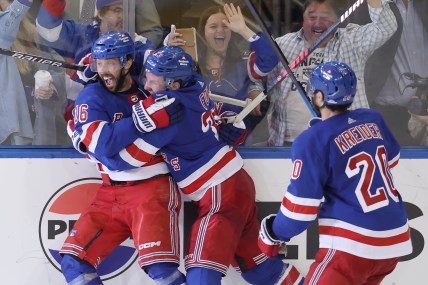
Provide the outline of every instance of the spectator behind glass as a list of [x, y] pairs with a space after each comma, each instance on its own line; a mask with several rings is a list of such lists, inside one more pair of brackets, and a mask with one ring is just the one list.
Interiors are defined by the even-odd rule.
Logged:
[[[123, 27], [122, 4], [122, 0], [96, 0], [96, 6], [97, 12], [94, 24], [84, 24], [71, 20], [64, 20], [63, 16], [66, 3], [66, 0], [44, 0], [38, 14], [36, 22], [38, 32], [48, 45], [53, 48], [56, 52], [67, 60], [81, 64], [89, 64], [89, 56], [92, 45], [98, 37], [108, 31], [122, 31]], [[151, 41], [143, 37], [136, 35], [135, 40], [137, 54], [140, 50], [144, 53], [148, 48], [153, 49]], [[87, 77], [78, 76], [77, 72], [69, 70], [69, 75], [71, 79], [84, 84], [96, 80], [96, 73], [92, 73]], [[70, 101], [65, 114], [66, 120], [71, 118], [70, 112], [78, 93], [74, 94], [66, 94]], [[137, 62], [131, 71], [131, 75], [138, 77], [140, 70], [137, 66], [144, 63]], [[70, 86], [76, 88], [76, 92], [81, 91], [75, 86]]]
[[[239, 7], [236, 7], [232, 4], [225, 4], [223, 9], [219, 6], [209, 7], [203, 12], [198, 25], [198, 49], [199, 67], [210, 91], [215, 94], [242, 100], [246, 100], [248, 97], [252, 99], [261, 92], [257, 90], [255, 94], [248, 89], [251, 80], [255, 80], [263, 78], [278, 62], [274, 51], [264, 35], [261, 33], [257, 34], [247, 27]], [[262, 120], [262, 113], [255, 113], [252, 115], [247, 116], [244, 120], [247, 130], [247, 136], [246, 145], [252, 144], [251, 132], [257, 124]], [[227, 104], [223, 104], [221, 112], [228, 110], [238, 113], [244, 108]], [[168, 45], [183, 44], [177, 33], [174, 33], [175, 39], [168, 40]], [[237, 33], [241, 36], [237, 38]]]
[[[423, 116], [419, 115], [411, 114], [411, 118], [409, 120], [408, 124], [411, 136], [415, 139], [418, 145], [427, 146], [428, 146], [428, 115]], [[428, 109], [425, 110], [428, 112]]]
[[163, 30], [160, 19], [154, 0], [136, 0], [135, 3], [135, 7], [136, 13], [135, 17], [136, 27], [136, 31], [138, 34], [151, 40], [154, 46], [157, 47], [161, 44], [164, 35]]
[[[428, 2], [425, 0], [394, 0], [395, 4], [390, 4], [393, 11], [396, 16], [399, 27], [393, 37], [380, 48], [369, 58], [365, 71], [365, 83], [366, 91], [369, 101], [371, 107], [381, 112], [399, 142], [403, 145], [411, 145], [424, 144], [419, 137], [419, 132], [413, 133], [414, 139], [409, 132], [408, 124], [410, 117], [408, 110], [408, 106], [410, 99], [416, 94], [417, 88], [403, 88], [413, 81], [402, 75], [406, 73], [413, 73], [423, 77], [428, 77], [428, 17]], [[362, 10], [357, 13], [355, 19], [358, 23], [367, 22], [367, 10]], [[411, 130], [418, 129], [416, 117], [411, 118]]]
[[[396, 32], [397, 25], [394, 15], [388, 5], [379, 0], [368, 0], [372, 23], [362, 26], [354, 24], [349, 24], [345, 27], [339, 28], [330, 36], [294, 70], [297, 80], [305, 86], [312, 69], [323, 62], [332, 61], [341, 61], [351, 66], [358, 78], [358, 83], [357, 93], [352, 108], [369, 107], [364, 89], [363, 71], [368, 57], [389, 38]], [[268, 94], [271, 102], [267, 116], [269, 129], [268, 145], [273, 146], [291, 145], [295, 138], [306, 128], [312, 115], [298, 93], [288, 76]], [[289, 33], [276, 39], [277, 42], [285, 56], [290, 62], [297, 58], [306, 48], [314, 42], [348, 9], [349, 1], [345, 0], [307, 0], [305, 4], [302, 29], [294, 33]], [[283, 73], [284, 68], [281, 63], [267, 76], [267, 90], [271, 89], [278, 75]], [[258, 89], [263, 90], [262, 85]]]
[[[1, 88], [0, 89], [0, 144], [27, 145], [31, 144], [34, 135], [27, 102], [23, 85], [15, 59], [5, 55], [0, 55]], [[0, 0], [0, 47], [6, 49], [10, 49], [15, 40], [22, 20], [32, 4], [32, 0], [18, 0], [14, 1], [4, 0]]]
[[[32, 61], [16, 59], [16, 63], [23, 83], [28, 105], [34, 133], [34, 137], [32, 141], [32, 145], [63, 145], [68, 143], [68, 138], [66, 134], [65, 121], [62, 119], [65, 100], [63, 77], [64, 69], [49, 67], [49, 71], [53, 79], [48, 86], [41, 86], [35, 90], [35, 85], [34, 74], [41, 69], [48, 69], [47, 65], [42, 65]], [[43, 54], [41, 47], [38, 47], [36, 42], [37, 38], [37, 31], [32, 19], [28, 13], [23, 19], [17, 34], [17, 38], [12, 46], [12, 50], [40, 56], [52, 57], [52, 52], [50, 49], [47, 54]], [[57, 88], [62, 91], [57, 93]]]
[[[97, 11], [94, 24], [81, 24], [72, 20], [64, 20], [63, 17], [66, 1], [64, 0], [44, 0], [37, 16], [36, 24], [38, 32], [43, 39], [62, 56], [68, 60], [77, 63], [90, 52], [93, 42], [102, 34], [108, 31], [122, 31], [123, 27], [122, 8], [122, 1], [118, 0], [97, 0], [96, 5]], [[79, 80], [74, 71], [71, 77], [74, 80]]]

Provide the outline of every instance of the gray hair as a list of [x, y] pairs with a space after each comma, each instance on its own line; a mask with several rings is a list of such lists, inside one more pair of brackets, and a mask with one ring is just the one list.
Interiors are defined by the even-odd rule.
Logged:
[[306, 11], [307, 7], [313, 3], [317, 3], [324, 4], [322, 3], [328, 4], [332, 7], [337, 17], [340, 17], [350, 6], [349, 0], [306, 0], [304, 6], [304, 11]]

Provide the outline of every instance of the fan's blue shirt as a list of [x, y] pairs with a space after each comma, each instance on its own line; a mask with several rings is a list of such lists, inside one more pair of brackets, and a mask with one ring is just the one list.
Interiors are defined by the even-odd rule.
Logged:
[[324, 121], [320, 121], [302, 133], [293, 144], [291, 154], [293, 165], [290, 183], [283, 199], [281, 207], [273, 224], [274, 233], [282, 240], [287, 241], [307, 229], [318, 216], [319, 222], [320, 248], [332, 248], [370, 259], [381, 259], [401, 256], [412, 253], [409, 227], [405, 208], [401, 197], [394, 184], [390, 169], [399, 162], [400, 146], [378, 112], [368, 109], [358, 109], [334, 116]]

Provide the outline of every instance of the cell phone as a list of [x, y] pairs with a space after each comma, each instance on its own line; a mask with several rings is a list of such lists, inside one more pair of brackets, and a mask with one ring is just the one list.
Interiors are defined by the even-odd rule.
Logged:
[[182, 34], [182, 39], [187, 43], [183, 46], [179, 46], [187, 53], [191, 55], [192, 59], [196, 62], [198, 62], [197, 44], [196, 39], [196, 29], [192, 27], [190, 28], [184, 28], [176, 29], [175, 32], [178, 33]]

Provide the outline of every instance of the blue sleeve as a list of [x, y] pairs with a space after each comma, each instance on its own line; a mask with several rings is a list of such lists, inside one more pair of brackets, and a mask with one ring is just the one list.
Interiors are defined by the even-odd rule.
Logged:
[[70, 20], [64, 20], [63, 16], [65, 5], [65, 1], [57, 0], [45, 0], [40, 8], [37, 17], [37, 29], [45, 44], [54, 49], [62, 56], [70, 58], [79, 61], [76, 58], [76, 52], [84, 47], [86, 35], [92, 26], [83, 24]]
[[78, 58], [77, 52], [85, 45], [84, 41], [87, 25], [83, 25], [70, 20], [63, 21], [61, 32], [57, 40], [52, 42], [48, 42], [49, 46], [57, 51], [61, 56], [75, 60], [77, 63], [85, 54], [79, 57]]
[[309, 228], [313, 221], [304, 222], [302, 221], [297, 223], [296, 221], [287, 217], [283, 214], [281, 210], [279, 210], [274, 220], [272, 227], [274, 234], [282, 241], [288, 242], [292, 238], [298, 235], [303, 232], [308, 228]]
[[83, 142], [87, 147], [88, 151], [96, 155], [101, 154], [104, 156], [111, 156], [117, 153], [128, 145], [135, 141], [140, 135], [139, 131], [135, 128], [132, 117], [125, 117], [115, 122], [113, 120], [108, 112], [103, 100], [98, 96], [93, 96], [94, 90], [91, 88], [86, 88], [81, 91], [75, 103], [75, 112], [79, 109], [79, 114], [74, 114], [74, 116], [83, 116], [84, 120], [77, 121], [76, 125], [76, 129], [79, 133]]
[[250, 43], [251, 49], [255, 52], [256, 56], [255, 59], [255, 63], [259, 70], [264, 73], [270, 72], [278, 63], [278, 58], [274, 49], [273, 49], [271, 44], [267, 38], [263, 33], [259, 33], [259, 39]]
[[[132, 144], [121, 150], [117, 153], [110, 156], [106, 156], [96, 157], [102, 164], [106, 166], [111, 170], [129, 170], [143, 165], [146, 163], [142, 163], [139, 165], [133, 165], [132, 161], [134, 161], [136, 156], [141, 156], [141, 153], [145, 153], [144, 157], [148, 157], [152, 156], [160, 149], [171, 142], [172, 142], [178, 131], [177, 125], [173, 125], [165, 128], [157, 129], [149, 133], [140, 133], [140, 138]], [[136, 128], [133, 126], [134, 130]]]
[[30, 7], [25, 5], [18, 1], [13, 1], [9, 7], [6, 11], [0, 11], [0, 48], [10, 49], [12, 45], [15, 41], [20, 25], [20, 24], [26, 13]]
[[291, 155], [293, 165], [290, 183], [281, 203], [281, 207], [274, 221], [273, 226], [274, 233], [281, 239], [286, 241], [306, 230], [313, 222], [317, 217], [319, 208], [324, 195], [324, 187], [329, 168], [319, 154], [321, 150], [313, 145], [311, 137], [300, 135], [293, 144]]
[[46, 29], [52, 30], [58, 27], [62, 24], [63, 20], [63, 16], [66, 4], [66, 0], [43, 0], [37, 16], [37, 24]]
[[144, 64], [147, 56], [153, 51], [154, 51], [154, 47], [151, 41], [147, 39], [146, 40], [145, 42], [137, 41], [135, 43], [135, 55], [133, 63], [133, 67], [131, 71], [131, 76], [132, 74], [133, 78], [139, 80], [141, 73], [144, 69]]

